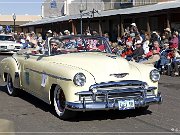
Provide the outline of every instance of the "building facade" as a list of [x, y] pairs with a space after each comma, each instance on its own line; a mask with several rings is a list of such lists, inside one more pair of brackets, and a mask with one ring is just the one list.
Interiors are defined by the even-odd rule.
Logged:
[[42, 18], [41, 16], [35, 15], [16, 15], [15, 22], [14, 21], [12, 15], [0, 15], [0, 26], [2, 26], [5, 30], [7, 26], [11, 28], [13, 32], [14, 30], [14, 22], [15, 24], [15, 30], [20, 32], [21, 31], [23, 30], [20, 28], [20, 25], [34, 21], [36, 21]]
[[[87, 15], [82, 17], [83, 27], [83, 31], [88, 29], [92, 31], [95, 30], [101, 34], [108, 32], [111, 37], [112, 38], [116, 39], [117, 36], [122, 36], [126, 28], [133, 22], [137, 24], [139, 30], [143, 30], [149, 33], [153, 31], [157, 31], [162, 32], [167, 27], [178, 30], [180, 33], [180, 18], [178, 17], [180, 14], [180, 2], [177, 0], [175, 1], [171, 0], [162, 0], [154, 1], [152, 0], [148, 3], [147, 1], [141, 1], [142, 6], [138, 5], [140, 2], [129, 1], [121, 3], [121, 8], [124, 3], [123, 8], [116, 9], [113, 4], [118, 4], [119, 1], [109, 0], [103, 0], [97, 2], [99, 3], [103, 2], [101, 6], [98, 11], [98, 13], [95, 13], [95, 16], [89, 16]], [[78, 8], [75, 8], [74, 2], [78, 0], [73, 0], [75, 1], [70, 1], [69, 7], [73, 9], [66, 12], [70, 15], [60, 16], [55, 19], [50, 18], [41, 22], [26, 24], [22, 26], [23, 28], [34, 27], [35, 31], [41, 29], [41, 32], [45, 32], [49, 29], [58, 32], [62, 32], [67, 29], [76, 34], [79, 34], [81, 30], [80, 21], [80, 17], [79, 8], [82, 7], [77, 4]], [[87, 5], [87, 9], [82, 13], [87, 13], [88, 11], [93, 9], [88, 7], [88, 2]], [[86, 4], [86, 0], [82, 0], [82, 4]], [[109, 8], [113, 8], [113, 10], [104, 10]], [[75, 3], [81, 4], [81, 0]], [[82, 8], [86, 9], [86, 5]], [[94, 4], [95, 0], [91, 3]], [[109, 4], [108, 6], [108, 2], [110, 2]]]
[[45, 17], [49, 17], [60, 16], [69, 15], [80, 14], [80, 10], [87, 11], [87, 12], [93, 10], [93, 9], [98, 10], [104, 10], [104, 2], [101, 0], [70, 0], [45, 0], [42, 4], [42, 16]]
[[80, 14], [80, 10], [82, 10], [88, 12], [93, 10], [94, 9], [98, 11], [109, 10], [125, 8], [129, 8], [130, 7], [146, 5], [155, 4], [159, 2], [163, 2], [172, 1], [174, 0], [45, 0], [42, 4], [42, 16], [45, 17], [53, 17], [58, 16], [69, 15]]

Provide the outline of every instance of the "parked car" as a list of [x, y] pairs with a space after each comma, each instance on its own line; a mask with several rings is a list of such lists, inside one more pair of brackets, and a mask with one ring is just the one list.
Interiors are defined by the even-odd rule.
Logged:
[[15, 96], [20, 89], [24, 90], [37, 97], [49, 104], [53, 105], [58, 116], [63, 119], [73, 118], [77, 111], [109, 110], [114, 109], [124, 110], [131, 109], [137, 109], [142, 111], [147, 110], [150, 104], [157, 104], [162, 102], [162, 98], [160, 92], [158, 92], [158, 83], [160, 76], [158, 70], [151, 66], [140, 64], [133, 62], [129, 62], [123, 58], [112, 54], [110, 47], [105, 38], [93, 36], [67, 36], [52, 38], [47, 41], [43, 50], [31, 49], [22, 50], [18, 52], [11, 57], [3, 59], [0, 64], [0, 78], [7, 86], [7, 93], [12, 96]]
[[22, 44], [18, 43], [16, 43], [14, 37], [12, 35], [0, 34], [0, 52], [11, 52], [9, 51], [14, 52], [15, 52], [19, 51], [22, 47]]

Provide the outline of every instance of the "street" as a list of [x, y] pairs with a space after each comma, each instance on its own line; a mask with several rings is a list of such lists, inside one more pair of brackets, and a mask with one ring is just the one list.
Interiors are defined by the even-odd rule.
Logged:
[[[0, 87], [0, 119], [4, 119], [12, 121], [14, 124], [16, 134], [30, 134], [37, 133], [48, 134], [52, 133], [63, 134], [87, 134], [85, 133], [94, 134], [153, 134], [169, 134], [180, 133], [180, 114], [179, 116], [180, 108], [180, 83], [180, 77], [173, 77], [162, 75], [159, 84], [159, 88], [162, 94], [163, 99], [163, 103], [160, 105], [155, 105], [151, 106], [145, 113], [138, 113], [132, 110], [126, 111], [105, 111], [83, 112], [79, 113], [77, 117], [68, 121], [60, 120], [52, 110], [51, 107], [42, 101], [29, 94], [25, 92], [21, 92], [18, 97], [10, 97], [6, 92], [6, 87]], [[10, 57], [11, 55], [0, 54], [0, 60], [6, 57]]]

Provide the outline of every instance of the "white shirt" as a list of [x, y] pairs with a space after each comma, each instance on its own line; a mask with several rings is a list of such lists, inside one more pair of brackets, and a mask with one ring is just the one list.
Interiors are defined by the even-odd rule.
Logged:
[[149, 40], [146, 40], [143, 44], [144, 55], [145, 53], [146, 55], [149, 51], [149, 46], [148, 46], [149, 44]]

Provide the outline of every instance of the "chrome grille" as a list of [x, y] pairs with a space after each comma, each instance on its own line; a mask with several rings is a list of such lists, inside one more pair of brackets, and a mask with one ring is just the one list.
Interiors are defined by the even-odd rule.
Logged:
[[145, 85], [147, 85], [145, 82], [130, 80], [126, 81], [116, 82], [103, 83], [92, 85], [89, 90], [90, 91], [86, 91], [77, 93], [78, 96], [79, 94], [79, 100], [82, 101], [94, 101], [107, 102], [120, 99], [127, 99], [132, 98], [136, 100], [137, 99], [142, 98], [146, 95], [147, 91], [145, 88]]

